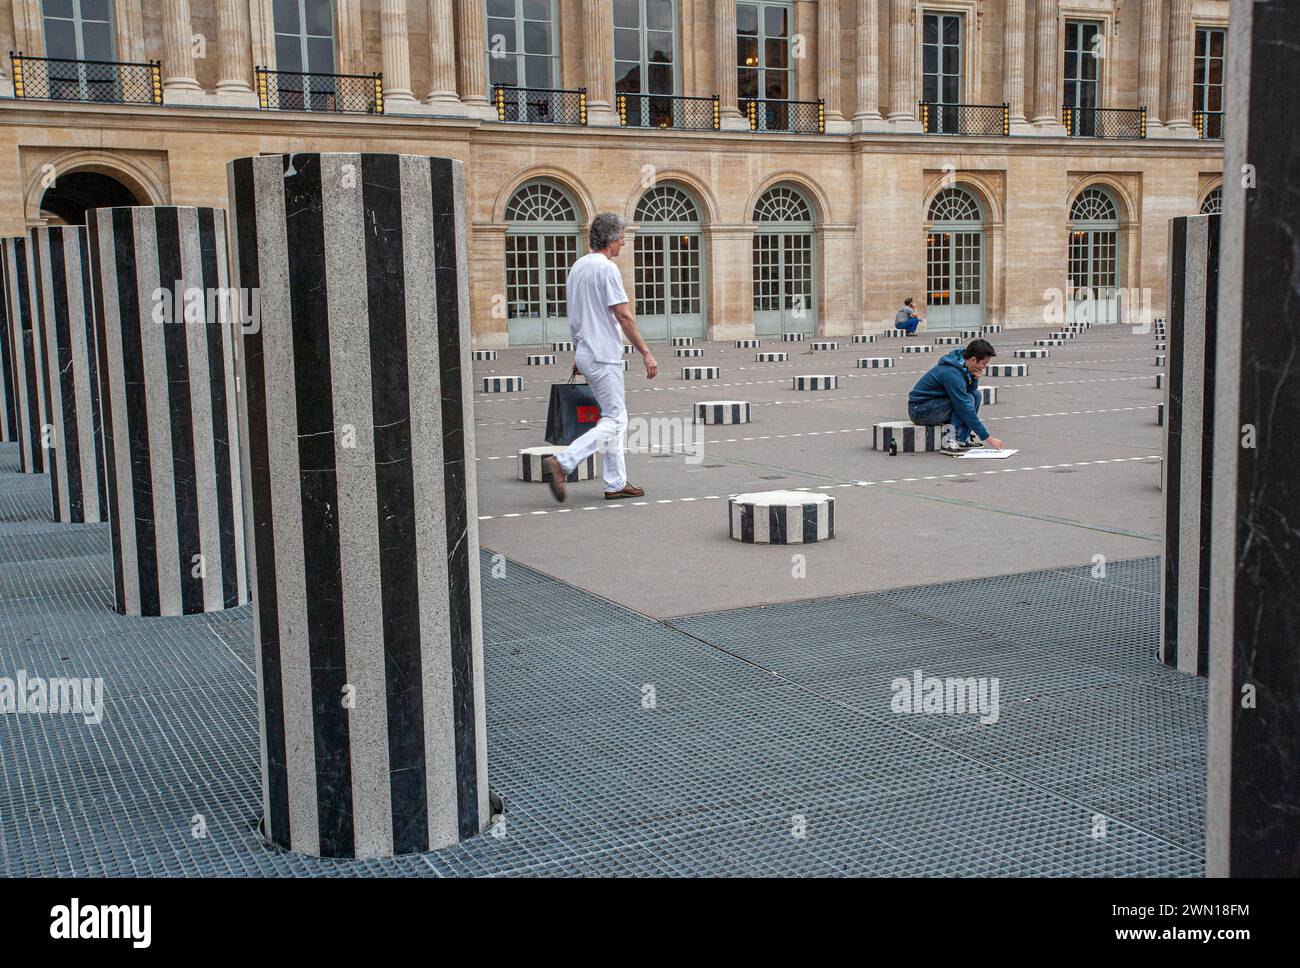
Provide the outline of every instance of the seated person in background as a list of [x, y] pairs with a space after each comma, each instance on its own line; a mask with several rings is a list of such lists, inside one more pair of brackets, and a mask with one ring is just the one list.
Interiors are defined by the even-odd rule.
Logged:
[[903, 305], [896, 314], [895, 321], [895, 329], [905, 329], [908, 337], [914, 335], [920, 323], [924, 322], [923, 318], [919, 317], [913, 305], [913, 299], [910, 297], [905, 299]]
[[953, 431], [943, 439], [942, 449], [949, 452], [960, 451], [976, 445], [968, 440], [973, 432], [988, 448], [1003, 449], [1003, 441], [990, 436], [978, 415], [981, 397], [978, 383], [995, 351], [989, 342], [981, 338], [973, 340], [965, 349], [956, 349], [940, 358], [937, 364], [921, 377], [908, 395], [908, 415], [914, 424], [926, 426], [953, 423]]

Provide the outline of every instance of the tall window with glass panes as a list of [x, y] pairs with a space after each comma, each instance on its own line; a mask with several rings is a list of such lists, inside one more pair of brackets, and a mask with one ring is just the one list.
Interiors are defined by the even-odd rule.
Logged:
[[737, 69], [739, 108], [757, 130], [787, 130], [791, 123], [789, 102], [794, 96], [794, 65], [791, 51], [793, 32], [793, 9], [790, 3], [770, 2], [766, 3], [738, 3], [736, 9], [737, 35]]
[[1095, 21], [1066, 21], [1065, 33], [1063, 103], [1070, 126], [1070, 133], [1087, 137], [1098, 136], [1098, 111], [1100, 104], [1100, 68], [1104, 52], [1100, 49], [1103, 38], [1100, 24]]
[[1193, 103], [1194, 119], [1198, 131], [1203, 139], [1223, 139], [1224, 77], [1226, 50], [1226, 29], [1203, 27], [1196, 30]]
[[671, 127], [673, 118], [673, 98], [677, 90], [677, 5], [675, 0], [613, 0], [613, 45], [615, 93], [621, 115], [628, 126]]

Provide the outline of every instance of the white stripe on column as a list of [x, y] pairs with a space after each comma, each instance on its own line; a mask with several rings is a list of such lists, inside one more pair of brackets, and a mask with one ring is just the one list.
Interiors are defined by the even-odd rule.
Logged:
[[[225, 404], [227, 412], [227, 425], [233, 438], [228, 443], [228, 449], [233, 496], [232, 509], [238, 600], [244, 602], [249, 600], [251, 557], [246, 554], [245, 535], [245, 499], [246, 487], [241, 464], [241, 454], [247, 428], [240, 423], [237, 401], [241, 323], [237, 306], [227, 307], [229, 318], [223, 317], [219, 307], [217, 318], [220, 324], [223, 358], [229, 362], [225, 369]], [[237, 285], [228, 272], [229, 242], [225, 219], [215, 219], [218, 287], [224, 292]], [[238, 307], [243, 307], [243, 299], [240, 295]], [[233, 210], [230, 215], [233, 224]], [[258, 325], [255, 318], [252, 325]]]
[[[39, 438], [32, 443], [35, 448], [43, 445], [47, 426], [52, 429], [51, 442], [54, 449], [46, 451], [46, 471], [51, 474], [58, 490], [59, 510], [56, 520], [69, 514], [69, 489], [68, 475], [73, 469], [66, 467], [66, 428], [63, 418], [62, 382], [58, 378], [57, 334], [46, 315], [53, 316], [53, 287], [52, 272], [40, 272], [38, 278], [41, 290], [40, 303], [33, 294], [32, 305], [35, 337], [33, 343], [41, 343], [42, 369], [38, 370], [37, 393], [44, 404], [47, 395], [41, 391], [48, 385], [49, 411], [39, 429]], [[32, 232], [34, 245], [33, 264], [50, 265], [50, 232]], [[63, 462], [65, 471], [61, 473], [55, 466], [55, 461]]]
[[[64, 229], [63, 238], [66, 287], [67, 292], [70, 356], [74, 373], [84, 377], [73, 381], [77, 420], [78, 452], [79, 468], [68, 467], [70, 473], [79, 473], [84, 522], [102, 521], [102, 500], [96, 446], [95, 400], [92, 406], [92, 394], [98, 391], [91, 386], [89, 377], [91, 373], [90, 356], [94, 351], [86, 339], [86, 319], [92, 313], [91, 294], [85, 290], [82, 281], [83, 262], [81, 240], [87, 234], [83, 226]], [[89, 279], [89, 264], [84, 268]]]

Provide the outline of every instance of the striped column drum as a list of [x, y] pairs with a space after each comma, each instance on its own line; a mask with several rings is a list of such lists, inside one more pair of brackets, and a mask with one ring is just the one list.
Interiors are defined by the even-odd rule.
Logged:
[[674, 347], [674, 356], [680, 358], [701, 357], [705, 354], [703, 348], [690, 346]]
[[1075, 339], [1077, 335], [1076, 331], [1067, 330], [1065, 331], [1056, 331], [1048, 333], [1048, 338], [1052, 339], [1065, 340]]
[[483, 393], [501, 393], [518, 392], [523, 389], [523, 377], [514, 375], [483, 377]]
[[934, 342], [935, 346], [956, 346], [963, 345], [964, 341], [960, 337], [952, 336], [935, 337]]
[[1167, 350], [1167, 343], [1163, 342], [1158, 342], [1154, 344], [1154, 349], [1159, 352], [1163, 352]]
[[48, 402], [43, 392], [45, 365], [43, 344], [37, 319], [35, 295], [36, 285], [31, 242], [28, 237], [11, 237], [0, 240], [0, 252], [3, 256], [4, 287], [10, 334], [9, 343], [15, 391], [16, 439], [19, 444], [20, 469], [25, 473], [45, 473], [47, 469], [46, 434], [50, 424]]
[[16, 385], [14, 381], [13, 359], [8, 314], [8, 299], [4, 287], [4, 275], [0, 270], [0, 442], [12, 442], [17, 440], [18, 425], [16, 399]]
[[621, 360], [623, 370], [627, 372], [630, 368], [630, 361], [626, 359]]
[[[568, 448], [561, 445], [540, 445], [521, 449], [517, 457], [517, 475], [519, 480], [527, 482], [538, 483], [549, 481], [550, 477], [544, 466], [545, 458], [552, 456]], [[596, 455], [592, 454], [577, 465], [565, 478], [567, 482], [577, 482], [594, 478], [597, 474], [596, 465]]]
[[471, 352], [473, 361], [489, 361], [496, 360], [499, 353], [495, 350], [475, 350]]
[[832, 351], [839, 349], [839, 343], [836, 341], [811, 341], [810, 346], [813, 351]]
[[1046, 348], [1036, 348], [1034, 349], [1015, 349], [1012, 354], [1015, 358], [1037, 359], [1050, 357], [1050, 350]]
[[838, 375], [798, 375], [793, 377], [792, 389], [802, 391], [812, 391], [836, 389], [838, 385]]
[[172, 616], [222, 610], [246, 603], [249, 598], [235, 377], [236, 314], [244, 309], [229, 298], [228, 245], [224, 210], [186, 207], [119, 207], [94, 210], [88, 223], [105, 464], [117, 612], [135, 616]]
[[879, 334], [881, 338], [890, 339], [901, 339], [906, 337], [906, 331], [901, 329], [894, 328], [883, 331]]
[[782, 342], [802, 342], [805, 338], [805, 334], [801, 333], [782, 333]]
[[694, 345], [695, 339], [694, 337], [671, 337], [671, 346], [676, 347], [689, 347]]
[[88, 235], [83, 226], [57, 226], [31, 229], [32, 258], [36, 282], [34, 302], [45, 365], [41, 390], [52, 418], [47, 455], [54, 521], [62, 523], [96, 523], [108, 520], [98, 372]]
[[1163, 389], [1163, 374], [1156, 374], [1155, 383], [1155, 388], [1159, 390], [1159, 389]]
[[629, 344], [623, 344], [622, 349], [623, 355], [630, 355], [636, 352], [635, 347]]
[[894, 358], [859, 358], [856, 364], [858, 368], [891, 368], [895, 366], [895, 362]]
[[1164, 402], [1159, 402], [1157, 405], [1157, 409], [1156, 422], [1157, 426], [1164, 426], [1165, 420], [1165, 406]]
[[933, 345], [923, 344], [907, 344], [901, 347], [901, 351], [906, 354], [932, 353], [934, 349]]
[[703, 401], [694, 404], [694, 422], [707, 425], [716, 424], [742, 424], [749, 423], [751, 419], [751, 410], [750, 403], [746, 401]]
[[1023, 363], [1001, 364], [996, 364], [990, 363], [987, 368], [987, 375], [991, 377], [1022, 377], [1027, 376], [1028, 369], [1028, 365]]
[[531, 354], [525, 356], [525, 365], [538, 366], [555, 365], [557, 357], [553, 354]]
[[980, 386], [978, 389], [981, 396], [981, 405], [995, 405], [997, 402], [997, 394], [998, 388], [995, 386]]
[[981, 331], [981, 335], [999, 334], [1002, 330], [1002, 326], [999, 324], [990, 324], [982, 327]]
[[704, 380], [715, 379], [720, 376], [720, 368], [715, 366], [689, 366], [681, 368], [681, 379], [688, 380]]
[[855, 344], [865, 344], [874, 343], [877, 337], [873, 334], [854, 334], [851, 341]]
[[963, 329], [958, 331], [958, 334], [961, 339], [970, 340], [981, 337], [983, 333], [982, 328], [973, 328], [971, 329]]
[[237, 284], [260, 291], [261, 328], [244, 335], [238, 357], [242, 391], [239, 401], [253, 593], [266, 837], [277, 846], [321, 857], [374, 857], [433, 850], [481, 833], [489, 822], [467, 253], [463, 165], [455, 160], [376, 153], [301, 153], [236, 159], [227, 166]]
[[1166, 355], [1157, 355], [1155, 358], [1155, 363], [1154, 365], [1162, 367], [1166, 365]]
[[1064, 345], [1065, 340], [1058, 338], [1042, 338], [1033, 340], [1033, 345], [1037, 347], [1052, 347]]
[[738, 339], [734, 341], [734, 347], [742, 349], [755, 349], [762, 345], [760, 339]]
[[768, 351], [770, 352], [760, 352], [755, 354], [755, 358], [756, 362], [786, 362], [789, 358], [789, 354], [785, 352]]
[[880, 451], [891, 451], [891, 444], [897, 442], [897, 452], [925, 452], [939, 450], [942, 446], [943, 436], [951, 432], [954, 427], [950, 424], [922, 426], [914, 424], [910, 421], [891, 421], [874, 424], [872, 431], [872, 449]]
[[728, 500], [729, 537], [744, 543], [779, 544], [802, 544], [828, 540], [834, 537], [834, 498], [821, 493], [779, 490], [736, 495]]
[[552, 352], [572, 352], [574, 349], [574, 344], [570, 341], [554, 341], [550, 344]]

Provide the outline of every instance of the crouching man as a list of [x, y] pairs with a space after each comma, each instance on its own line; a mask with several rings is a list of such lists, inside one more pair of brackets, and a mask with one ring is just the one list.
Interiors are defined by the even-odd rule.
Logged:
[[908, 415], [914, 424], [926, 426], [951, 423], [954, 429], [943, 438], [942, 447], [945, 452], [958, 452], [978, 445], [971, 441], [972, 433], [987, 447], [1003, 449], [1003, 441], [990, 435], [978, 415], [981, 399], [978, 382], [995, 352], [994, 347], [985, 339], [975, 339], [964, 349], [956, 349], [940, 358], [937, 364], [919, 379], [908, 396]]

